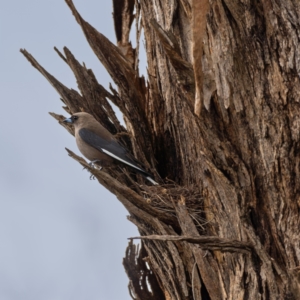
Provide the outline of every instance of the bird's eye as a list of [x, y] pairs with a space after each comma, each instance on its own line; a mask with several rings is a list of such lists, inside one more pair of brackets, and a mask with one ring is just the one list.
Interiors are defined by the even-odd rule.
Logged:
[[78, 118], [78, 116], [73, 116], [73, 118], [72, 116], [73, 120], [77, 120]]

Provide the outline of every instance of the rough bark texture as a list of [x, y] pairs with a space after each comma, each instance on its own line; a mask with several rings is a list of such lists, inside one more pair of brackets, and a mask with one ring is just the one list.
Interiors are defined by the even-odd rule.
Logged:
[[[68, 113], [84, 110], [91, 113], [105, 126], [131, 148], [136, 157], [152, 172], [161, 186], [146, 186], [144, 180], [124, 170], [112, 168], [101, 171], [90, 168], [85, 161], [69, 150], [69, 154], [87, 168], [99, 182], [116, 195], [129, 212], [129, 218], [138, 228], [142, 238], [141, 251], [130, 242], [123, 264], [130, 279], [129, 290], [133, 299], [300, 299], [300, 277], [299, 273], [300, 253], [299, 229], [300, 223], [300, 161], [299, 157], [300, 117], [300, 44], [300, 5], [298, 0], [239, 0], [113, 0], [117, 47], [82, 18], [70, 0], [66, 0], [92, 49], [110, 74], [119, 90], [106, 91], [97, 81], [91, 70], [79, 64], [67, 47], [59, 54], [75, 73], [81, 94], [64, 86], [42, 68], [27, 51], [21, 50], [27, 58], [49, 81], [59, 93]], [[129, 40], [129, 32], [135, 17], [138, 40], [143, 28], [148, 62], [148, 81], [138, 75], [138, 49], [133, 49]], [[119, 107], [124, 116], [126, 129], [118, 121], [107, 99]], [[73, 129], [61, 123], [63, 116], [52, 114], [71, 134]]]

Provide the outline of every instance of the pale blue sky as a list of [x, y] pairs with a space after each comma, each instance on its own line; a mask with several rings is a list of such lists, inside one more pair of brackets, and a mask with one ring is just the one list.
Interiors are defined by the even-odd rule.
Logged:
[[[127, 212], [114, 196], [109, 193], [95, 181], [89, 180], [89, 174], [78, 164], [69, 157], [63, 147], [67, 147], [79, 154], [74, 139], [48, 115], [49, 111], [66, 114], [62, 109], [59, 96], [51, 86], [28, 62], [18, 50], [23, 47], [34, 56], [45, 68], [67, 86], [77, 90], [76, 82], [70, 69], [56, 54], [52, 47], [62, 49], [66, 45], [80, 62], [85, 62], [88, 68], [92, 68], [101, 84], [107, 87], [111, 80], [89, 47], [80, 28], [63, 0], [26, 0], [8, 1], [0, 0], [0, 57], [1, 61], [0, 74], [1, 106], [0, 129], [1, 152], [0, 159], [0, 300], [87, 300], [102, 299], [107, 300], [130, 299], [127, 288], [128, 280], [121, 262], [128, 242], [127, 237], [138, 235], [136, 229], [126, 218]], [[90, 0], [74, 0], [75, 5], [83, 17], [111, 40], [115, 42], [112, 18], [112, 1]]]

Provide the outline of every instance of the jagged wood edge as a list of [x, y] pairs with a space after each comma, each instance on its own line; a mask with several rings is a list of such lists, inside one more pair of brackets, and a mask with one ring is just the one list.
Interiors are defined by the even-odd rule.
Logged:
[[[81, 17], [71, 0], [65, 0], [72, 12], [76, 20], [80, 26], [90, 46], [113, 80], [118, 87], [120, 96], [123, 99], [117, 105], [123, 114], [125, 121], [128, 120], [130, 124], [127, 124], [127, 128], [131, 128], [135, 137], [136, 143], [132, 145], [134, 154], [142, 163], [148, 167], [155, 165], [155, 159], [153, 154], [152, 139], [149, 133], [150, 124], [146, 114], [147, 108], [147, 99], [145, 96], [146, 89], [144, 80], [141, 78], [137, 78], [131, 62], [122, 54], [121, 50], [107, 39], [104, 35], [99, 32]], [[158, 177], [159, 175], [153, 168], [152, 170]]]

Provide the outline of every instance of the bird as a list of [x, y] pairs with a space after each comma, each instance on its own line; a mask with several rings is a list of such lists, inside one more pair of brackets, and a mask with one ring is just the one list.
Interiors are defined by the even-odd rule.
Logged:
[[84, 112], [78, 112], [63, 120], [64, 123], [68, 123], [73, 125], [75, 130], [75, 137], [77, 146], [80, 151], [90, 162], [91, 167], [95, 164], [100, 165], [103, 167], [109, 166], [117, 161], [128, 166], [144, 177], [154, 185], [158, 185], [158, 183], [153, 179], [149, 173], [140, 166], [141, 165], [127, 149], [116, 140], [114, 136], [94, 118], [91, 114]]

